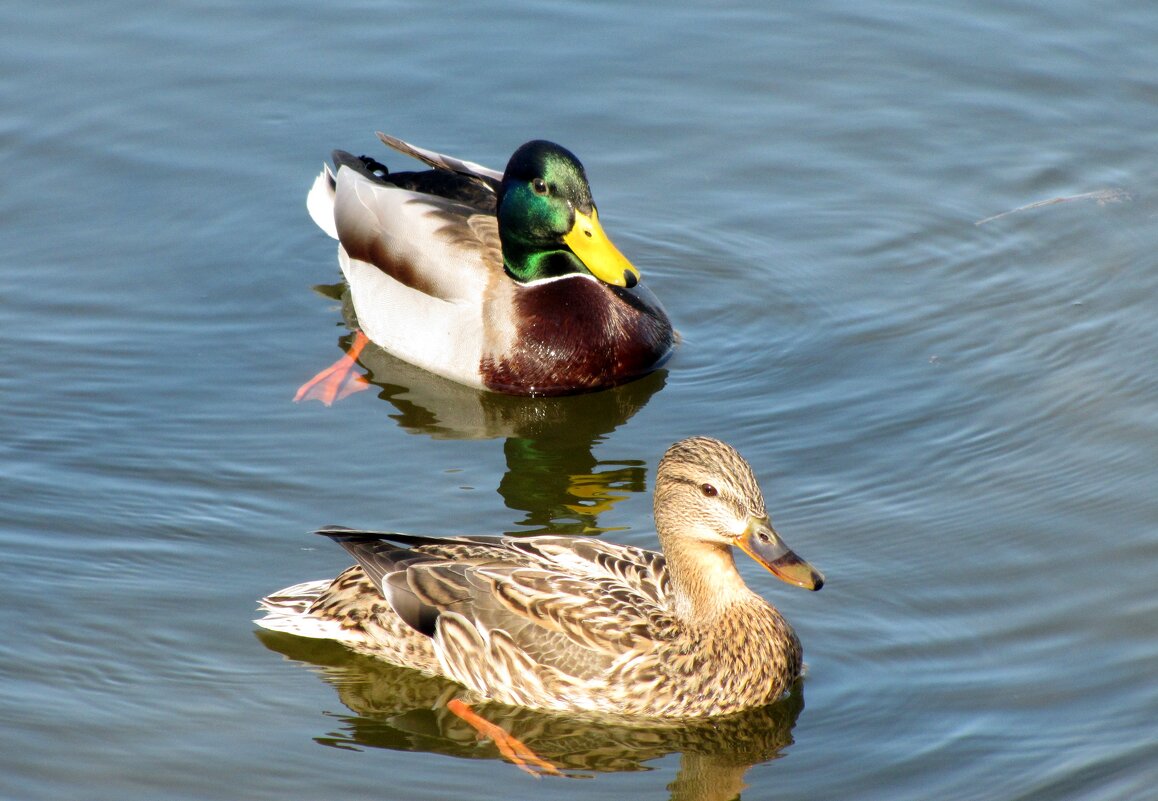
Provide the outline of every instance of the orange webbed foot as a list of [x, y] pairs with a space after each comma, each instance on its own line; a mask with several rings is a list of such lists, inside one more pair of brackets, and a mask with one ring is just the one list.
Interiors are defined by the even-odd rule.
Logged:
[[447, 709], [473, 727], [480, 735], [494, 742], [501, 754], [508, 760], [525, 772], [537, 778], [545, 774], [554, 775], [564, 775], [555, 765], [535, 754], [528, 746], [498, 725], [486, 720], [473, 711], [468, 704], [459, 699], [453, 699], [447, 703]]
[[337, 401], [363, 390], [370, 389], [371, 385], [365, 377], [354, 373], [358, 357], [369, 341], [365, 335], [359, 331], [345, 354], [330, 366], [320, 372], [300, 387], [294, 397], [295, 402], [306, 400], [317, 400], [328, 406]]

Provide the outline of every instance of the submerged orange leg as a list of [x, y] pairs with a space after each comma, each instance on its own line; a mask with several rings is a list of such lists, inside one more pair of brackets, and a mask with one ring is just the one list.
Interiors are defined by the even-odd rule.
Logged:
[[501, 727], [484, 719], [472, 710], [469, 705], [459, 699], [453, 699], [447, 703], [447, 709], [473, 727], [480, 735], [493, 741], [503, 756], [522, 770], [537, 777], [544, 773], [555, 775], [562, 775], [558, 768], [550, 762], [539, 757], [527, 746]]
[[365, 377], [353, 373], [359, 355], [370, 340], [359, 330], [347, 352], [329, 367], [320, 372], [300, 387], [294, 397], [295, 402], [306, 400], [318, 400], [327, 406], [357, 392], [370, 388], [370, 384]]

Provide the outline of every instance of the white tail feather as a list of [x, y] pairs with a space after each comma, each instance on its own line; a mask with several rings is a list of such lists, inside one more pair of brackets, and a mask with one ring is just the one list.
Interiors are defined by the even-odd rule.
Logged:
[[291, 586], [263, 598], [259, 603], [259, 609], [266, 613], [264, 617], [253, 621], [258, 625], [267, 629], [311, 638], [335, 640], [341, 642], [358, 640], [347, 630], [342, 628], [338, 621], [309, 616], [308, 611], [315, 600], [332, 584], [332, 580], [316, 580]]
[[328, 165], [325, 165], [322, 172], [316, 178], [307, 197], [307, 209], [314, 222], [333, 239], [338, 239], [338, 235], [334, 216], [335, 194], [333, 175]]

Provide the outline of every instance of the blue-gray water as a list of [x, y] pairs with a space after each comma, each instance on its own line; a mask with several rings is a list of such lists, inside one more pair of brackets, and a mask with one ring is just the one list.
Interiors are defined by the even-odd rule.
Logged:
[[[0, 796], [6, 799], [707, 798], [746, 783], [743, 799], [1141, 799], [1158, 797], [1158, 450], [1158, 8], [1149, 3], [804, 4], [495, 3], [114, 3], [11, 3], [0, 10], [0, 342]], [[743, 574], [797, 626], [811, 669], [796, 700], [734, 728], [659, 733], [585, 732], [558, 720], [523, 720], [530, 741], [593, 778], [533, 780], [437, 714], [422, 683], [331, 650], [254, 636], [253, 599], [294, 581], [331, 576], [348, 563], [340, 550], [306, 532], [328, 522], [436, 533], [580, 529], [651, 547], [650, 486], [665, 445], [694, 432], [732, 441], [757, 467], [780, 533], [829, 578], [821, 594], [797, 592], [745, 561]], [[333, 245], [305, 216], [304, 192], [334, 146], [405, 163], [376, 143], [374, 129], [497, 168], [527, 138], [553, 138], [583, 158], [605, 226], [666, 305], [684, 340], [665, 373], [611, 394], [544, 402], [483, 399], [381, 360], [370, 367], [382, 387], [327, 407], [290, 402], [297, 385], [338, 355], [341, 309], [312, 288], [339, 280]]]

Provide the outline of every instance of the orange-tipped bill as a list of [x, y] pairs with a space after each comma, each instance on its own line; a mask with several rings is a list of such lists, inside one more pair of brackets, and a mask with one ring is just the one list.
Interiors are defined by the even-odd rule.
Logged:
[[766, 518], [752, 518], [747, 528], [736, 543], [745, 553], [784, 582], [810, 590], [818, 590], [824, 585], [824, 578], [821, 573], [795, 554], [782, 540]]

